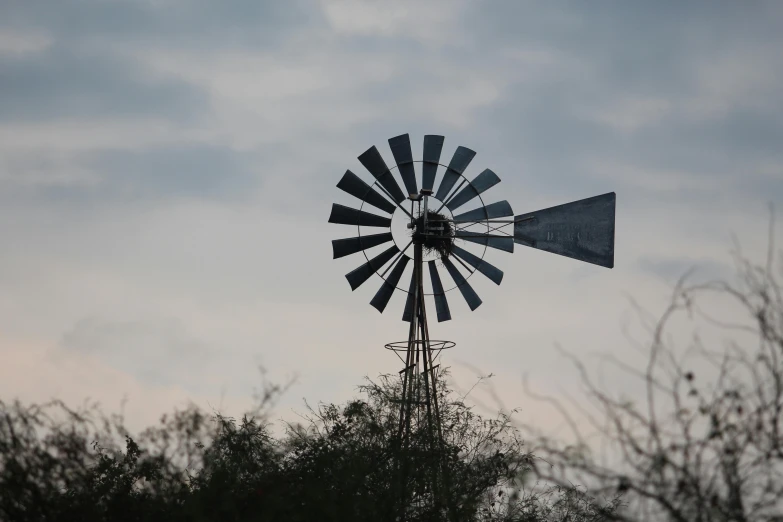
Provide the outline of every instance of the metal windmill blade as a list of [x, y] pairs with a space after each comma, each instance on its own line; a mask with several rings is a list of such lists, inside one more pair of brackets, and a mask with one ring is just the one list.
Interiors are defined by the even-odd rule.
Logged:
[[388, 141], [407, 191], [408, 194], [417, 194], [418, 190], [410, 141], [408, 133], [389, 139]]
[[454, 185], [459, 179], [476, 154], [475, 152], [465, 147], [459, 146], [455, 152], [449, 164], [436, 194], [435, 198], [441, 201], [445, 201], [448, 194]]
[[393, 258], [401, 251], [394, 245], [355, 269], [346, 275], [346, 277], [353, 291], [360, 286], [376, 272], [382, 268], [385, 264]]
[[503, 277], [503, 272], [486, 261], [463, 249], [455, 245], [454, 248], [453, 254], [464, 261], [483, 274], [499, 286]]
[[513, 211], [509, 203], [505, 200], [494, 203], [454, 216], [452, 220], [456, 223], [470, 223], [513, 216]]
[[333, 250], [333, 258], [336, 259], [371, 248], [378, 245], [393, 241], [393, 237], [390, 232], [360, 237], [355, 237], [337, 240], [332, 240]]
[[444, 140], [444, 136], [434, 135], [428, 135], [424, 137], [423, 151], [422, 182], [422, 188], [431, 191], [433, 188]]
[[382, 313], [387, 305], [402, 275], [409, 260], [409, 258], [405, 256], [400, 256], [389, 276], [380, 287], [370, 304]]
[[386, 164], [377, 148], [373, 146], [357, 158], [365, 167], [378, 181], [383, 190], [398, 204], [405, 200], [406, 198]]
[[472, 311], [479, 307], [482, 303], [482, 301], [465, 278], [448, 259], [444, 259], [443, 261], [450, 275], [451, 275], [469, 306]]
[[350, 170], [347, 170], [343, 177], [337, 185], [337, 187], [349, 194], [389, 214], [395, 213], [396, 206], [380, 195]]
[[435, 261], [429, 261], [428, 264], [435, 301], [437, 318], [439, 322], [447, 321], [451, 319], [449, 306], [437, 268]]
[[380, 216], [338, 204], [333, 204], [332, 208], [332, 212], [329, 219], [329, 223], [345, 224], [361, 226], [384, 227], [389, 227], [391, 224], [391, 219]]
[[493, 172], [489, 169], [485, 169], [472, 181], [467, 184], [468, 185], [446, 202], [446, 206], [453, 212], [460, 207], [477, 197], [482, 193], [500, 182], [500, 178]]

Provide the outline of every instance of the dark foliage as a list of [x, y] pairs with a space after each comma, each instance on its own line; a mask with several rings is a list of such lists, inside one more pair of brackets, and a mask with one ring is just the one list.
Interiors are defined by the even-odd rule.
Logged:
[[[324, 405], [310, 410], [304, 423], [288, 425], [284, 437], [273, 437], [263, 416], [245, 416], [239, 421], [218, 415], [208, 416], [193, 407], [162, 418], [160, 424], [132, 438], [124, 428], [121, 416], [103, 417], [94, 405], [75, 412], [57, 401], [40, 407], [0, 403], [0, 521], [18, 521], [312, 521], [395, 520], [397, 491], [395, 464], [399, 451], [395, 440], [397, 408], [391, 400], [398, 391], [390, 379], [360, 387], [362, 397], [342, 406]], [[602, 507], [574, 488], [550, 489], [536, 495], [525, 490], [523, 481], [531, 460], [505, 414], [492, 419], [481, 418], [441, 385], [441, 399], [445, 445], [440, 456], [444, 458], [451, 488], [447, 497], [457, 521], [525, 521], [554, 520], [604, 520], [617, 506], [616, 500]], [[445, 513], [423, 506], [409, 510], [408, 520], [441, 520]], [[408, 486], [416, 489], [428, 467], [422, 462], [412, 465]], [[419, 448], [424, 433], [416, 427], [413, 432], [412, 452]]]

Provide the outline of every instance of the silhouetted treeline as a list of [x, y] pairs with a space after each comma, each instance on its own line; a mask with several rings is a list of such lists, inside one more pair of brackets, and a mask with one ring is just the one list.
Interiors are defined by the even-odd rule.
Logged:
[[[385, 377], [360, 387], [360, 397], [341, 405], [324, 405], [310, 410], [302, 423], [287, 426], [284, 436], [272, 436], [265, 414], [248, 415], [239, 420], [206, 414], [192, 407], [162, 418], [160, 424], [134, 436], [125, 431], [121, 416], [104, 416], [95, 406], [76, 411], [57, 401], [44, 406], [0, 403], [0, 518], [4, 521], [309, 521], [379, 521], [399, 519], [398, 486], [396, 464], [400, 451], [396, 438], [399, 405], [393, 401], [399, 391], [394, 379]], [[539, 521], [550, 520], [603, 521], [617, 508], [617, 500], [598, 503], [574, 487], [527, 490], [531, 458], [506, 415], [483, 419], [446, 388], [443, 379], [439, 380], [444, 446], [436, 458], [442, 458], [451, 483], [446, 504], [451, 507], [449, 518], [464, 521]], [[406, 486], [412, 491], [421, 491], [428, 471], [427, 458], [412, 459]], [[447, 520], [445, 512], [426, 503], [408, 510], [407, 520]], [[410, 453], [425, 447], [426, 430], [414, 425]]]

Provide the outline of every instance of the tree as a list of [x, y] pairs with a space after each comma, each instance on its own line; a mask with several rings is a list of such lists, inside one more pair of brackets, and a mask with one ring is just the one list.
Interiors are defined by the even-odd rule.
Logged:
[[[482, 418], [451, 392], [442, 377], [438, 380], [440, 409], [444, 444], [439, 454], [423, 455], [415, 453], [426, 446], [426, 423], [414, 424], [411, 436], [413, 450], [408, 485], [411, 489], [422, 489], [433, 459], [442, 459], [448, 479], [443, 509], [439, 511], [426, 503], [410, 513], [411, 520], [447, 520], [450, 516], [459, 521], [526, 521], [561, 520], [560, 514], [572, 512], [570, 520], [602, 520], [617, 507], [617, 501], [601, 504], [572, 488], [552, 488], [541, 494], [533, 494], [524, 490], [523, 477], [530, 469], [533, 456], [524, 450], [523, 443], [508, 414], [501, 413], [492, 418]], [[376, 382], [369, 382], [360, 388], [364, 399], [350, 401], [343, 409], [328, 404], [309, 411], [306, 427], [290, 425], [289, 454], [295, 456], [290, 468], [297, 496], [320, 510], [327, 497], [335, 520], [394, 520], [397, 512], [398, 485], [396, 465], [402, 452], [396, 440], [398, 413], [396, 399], [400, 394], [400, 385], [387, 375]]]
[[[783, 294], [778, 277], [783, 273], [783, 263], [775, 270], [772, 240], [765, 265], [751, 263], [736, 249], [737, 280], [732, 283], [722, 280], [701, 284], [689, 283], [687, 274], [676, 284], [670, 305], [652, 328], [646, 368], [638, 369], [611, 358], [618, 368], [638, 378], [645, 388], [645, 403], [640, 406], [598, 386], [581, 361], [567, 354], [578, 370], [590, 403], [598, 413], [586, 415], [595, 445], [608, 445], [618, 462], [607, 466], [591, 448], [588, 435], [559, 399], [531, 395], [550, 402], [571, 426], [577, 442], [569, 445], [547, 438], [528, 425], [523, 430], [538, 435], [534, 450], [541, 459], [536, 467], [539, 478], [558, 484], [567, 484], [576, 477], [597, 494], [622, 493], [628, 508], [615, 513], [616, 520], [635, 521], [660, 520], [683, 521], [783, 521]], [[668, 334], [673, 321], [681, 319], [694, 320], [701, 318], [728, 343], [718, 348], [696, 336], [685, 353], [676, 347]], [[729, 320], [717, 318], [706, 311], [706, 304], [717, 296], [728, 300], [738, 312]]]
[[[219, 415], [209, 416], [193, 407], [162, 417], [160, 424], [132, 437], [124, 427], [121, 416], [104, 417], [94, 404], [75, 411], [58, 401], [42, 406], [0, 403], [0, 521], [78, 520], [82, 521], [133, 520], [243, 521], [247, 520], [306, 521], [396, 520], [397, 464], [401, 449], [395, 438], [399, 384], [386, 375], [360, 387], [360, 397], [341, 406], [326, 404], [310, 410], [303, 423], [288, 425], [284, 437], [272, 437], [262, 406], [239, 421]], [[553, 488], [539, 495], [526, 491], [522, 479], [532, 460], [506, 414], [483, 419], [450, 391], [442, 378], [439, 390], [445, 443], [440, 454], [451, 482], [448, 497], [459, 521], [521, 521], [566, 520], [604, 520], [617, 508], [617, 500], [601, 505], [575, 488]], [[409, 520], [440, 520], [446, 513], [423, 506], [410, 514]], [[430, 468], [419, 460], [408, 475], [414, 485]], [[416, 451], [424, 434], [414, 429], [412, 451]]]

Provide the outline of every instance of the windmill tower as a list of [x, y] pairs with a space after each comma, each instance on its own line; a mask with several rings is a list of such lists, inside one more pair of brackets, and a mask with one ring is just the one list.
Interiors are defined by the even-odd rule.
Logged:
[[[610, 193], [515, 216], [510, 204], [504, 200], [486, 204], [482, 195], [501, 181], [491, 169], [484, 169], [470, 181], [464, 175], [476, 153], [466, 147], [458, 146], [447, 166], [440, 163], [444, 136], [424, 135], [422, 161], [414, 161], [409, 136], [405, 134], [388, 140], [396, 166], [389, 168], [375, 145], [357, 157], [375, 181], [370, 185], [348, 169], [336, 187], [361, 201], [358, 209], [334, 203], [328, 222], [356, 226], [357, 236], [332, 241], [334, 259], [362, 252], [365, 262], [345, 276], [354, 291], [376, 273], [383, 282], [369, 304], [383, 313], [396, 289], [407, 294], [402, 319], [409, 323], [408, 340], [388, 344], [386, 348], [398, 354], [403, 363], [397, 440], [400, 444], [402, 459], [399, 463], [400, 503], [400, 520], [404, 520], [411, 504], [432, 503], [438, 511], [450, 508], [441, 504], [450, 479], [442, 470], [439, 450], [443, 443], [436, 383], [438, 375], [436, 360], [441, 351], [454, 346], [453, 342], [430, 339], [426, 298], [432, 296], [438, 322], [451, 320], [447, 293], [457, 288], [472, 311], [483, 303], [468, 280], [478, 272], [499, 286], [504, 273], [485, 259], [488, 248], [512, 254], [515, 243], [609, 268], [614, 265], [615, 193]], [[425, 486], [410, 491], [408, 481], [412, 424], [425, 427], [424, 455], [428, 472]], [[446, 289], [440, 273], [444, 268], [454, 285]], [[411, 273], [408, 286], [399, 287], [405, 273]], [[399, 187], [398, 178], [402, 180], [405, 192]]]

